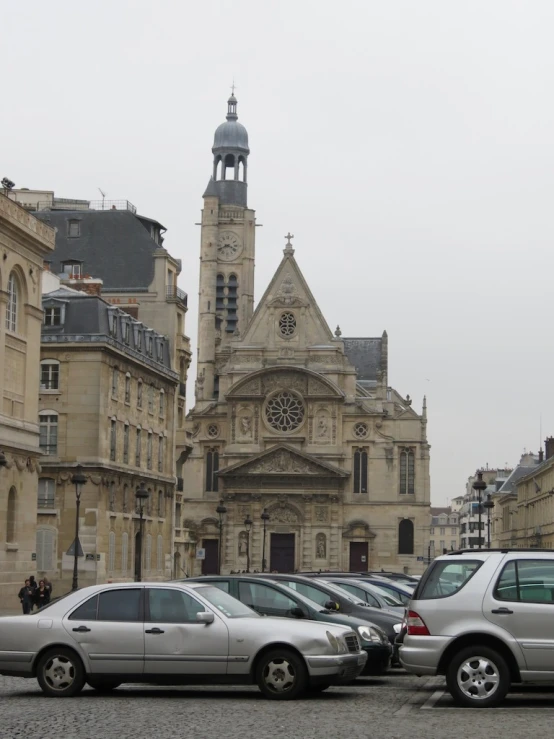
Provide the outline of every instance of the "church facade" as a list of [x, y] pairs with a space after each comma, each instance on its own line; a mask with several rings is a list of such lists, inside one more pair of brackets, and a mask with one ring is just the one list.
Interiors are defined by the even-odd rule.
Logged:
[[195, 445], [183, 470], [183, 514], [176, 549], [176, 571], [188, 574], [240, 571], [360, 570], [378, 569], [421, 572], [429, 535], [430, 487], [426, 403], [418, 414], [409, 399], [388, 386], [388, 336], [347, 338], [329, 328], [295, 258], [291, 235], [287, 235], [283, 258], [258, 305], [254, 310], [255, 212], [247, 206], [248, 134], [237, 118], [237, 101], [233, 94], [228, 102], [227, 120], [216, 129], [213, 150], [213, 173], [205, 193], [201, 227], [198, 356], [195, 404], [187, 418]]

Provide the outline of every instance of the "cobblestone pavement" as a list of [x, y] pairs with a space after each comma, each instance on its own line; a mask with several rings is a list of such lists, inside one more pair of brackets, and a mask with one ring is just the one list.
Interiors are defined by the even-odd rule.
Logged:
[[529, 734], [535, 739], [552, 736], [552, 723], [554, 719], [554, 687], [548, 694], [542, 689], [530, 688], [511, 694], [502, 708], [490, 710], [456, 709], [444, 692], [444, 682], [439, 678], [417, 678], [396, 669], [383, 678], [361, 679], [351, 686], [330, 689], [323, 694], [292, 702], [275, 702], [264, 699], [256, 688], [156, 688], [141, 686], [123, 686], [110, 696], [104, 697], [87, 688], [79, 697], [72, 699], [51, 699], [43, 697], [35, 680], [0, 677], [0, 739], [169, 739], [186, 737], [193, 739], [215, 738], [228, 739], [419, 739], [443, 739], [486, 736], [518, 739]]

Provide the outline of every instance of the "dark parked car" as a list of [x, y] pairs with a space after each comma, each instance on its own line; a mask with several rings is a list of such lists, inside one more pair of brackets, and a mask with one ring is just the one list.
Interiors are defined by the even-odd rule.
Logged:
[[396, 613], [402, 620], [405, 612], [404, 604], [387, 591], [374, 584], [359, 579], [349, 578], [341, 578], [337, 577], [326, 581], [340, 587], [352, 596], [361, 601], [365, 601], [369, 605], [389, 612]]
[[297, 590], [290, 589], [285, 583], [272, 581], [253, 575], [223, 575], [219, 576], [203, 576], [196, 578], [188, 578], [185, 582], [208, 582], [220, 588], [262, 615], [305, 619], [348, 626], [358, 634], [362, 649], [369, 655], [363, 674], [383, 674], [389, 666], [392, 650], [392, 646], [386, 633], [378, 626], [353, 614], [348, 614], [335, 608], [335, 600], [322, 604], [315, 602]]

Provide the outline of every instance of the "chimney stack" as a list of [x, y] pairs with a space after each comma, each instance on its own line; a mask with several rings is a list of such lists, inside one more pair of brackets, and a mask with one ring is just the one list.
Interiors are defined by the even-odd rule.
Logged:
[[554, 456], [554, 437], [550, 436], [545, 441], [545, 460], [547, 460]]
[[544, 460], [544, 453], [542, 448], [540, 448], [539, 453], [539, 463], [542, 463]]

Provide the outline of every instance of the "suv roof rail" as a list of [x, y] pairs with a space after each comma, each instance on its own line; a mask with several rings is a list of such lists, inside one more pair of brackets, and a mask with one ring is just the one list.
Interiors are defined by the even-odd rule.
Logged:
[[499, 548], [463, 549], [447, 552], [445, 556], [454, 556], [462, 554], [470, 553], [472, 554], [486, 552], [498, 552], [502, 553], [517, 552], [549, 552], [554, 553], [553, 549], [527, 548], [505, 547], [503, 548]]

